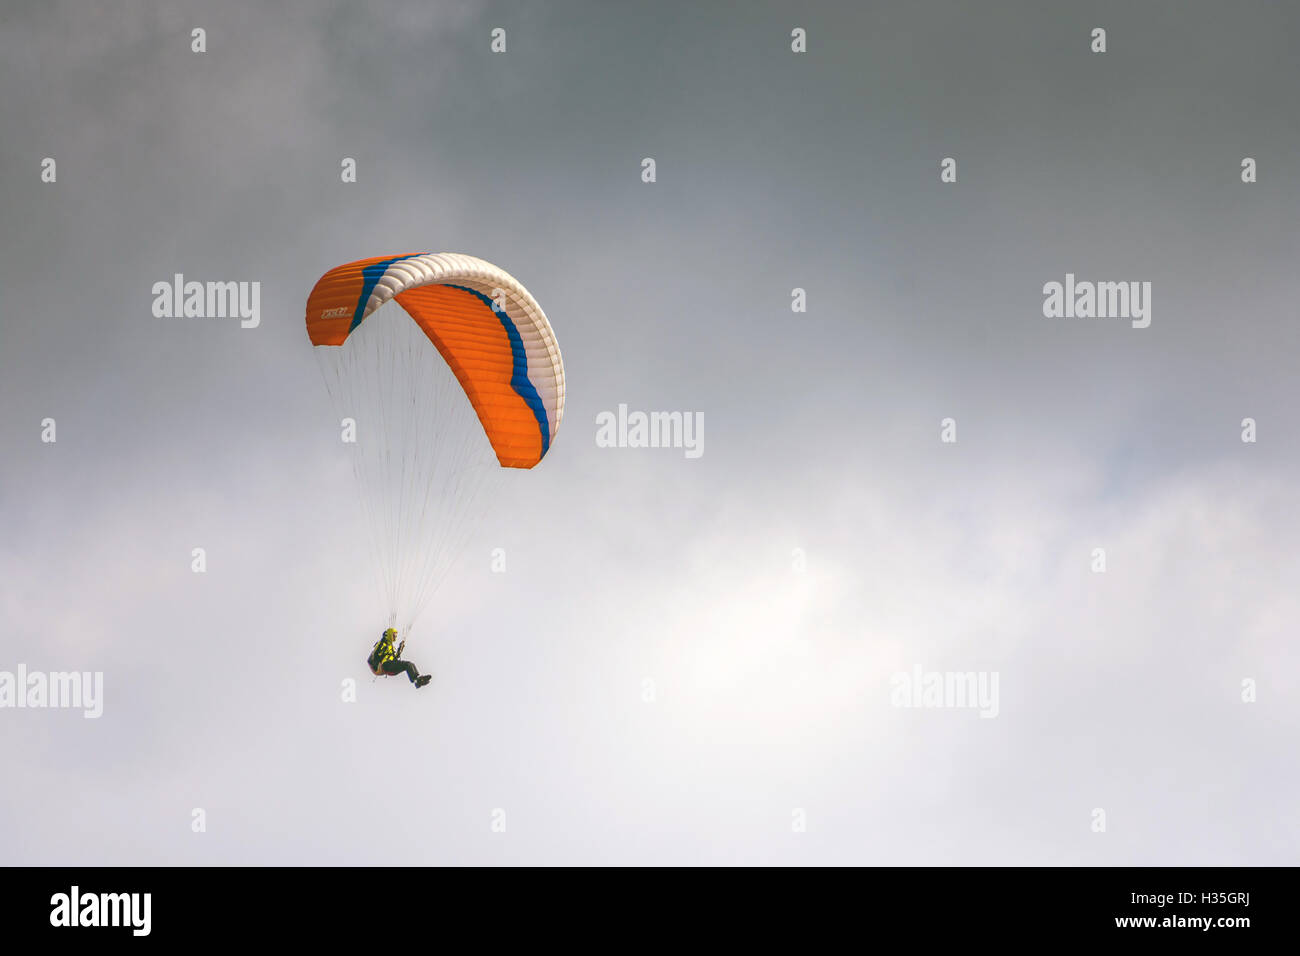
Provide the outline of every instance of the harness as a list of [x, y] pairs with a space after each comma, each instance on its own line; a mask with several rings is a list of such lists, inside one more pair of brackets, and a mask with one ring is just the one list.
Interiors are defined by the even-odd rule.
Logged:
[[368, 665], [374, 674], [386, 676], [382, 669], [384, 664], [398, 657], [392, 639], [385, 637], [381, 637], [380, 641], [377, 642], [367, 660]]

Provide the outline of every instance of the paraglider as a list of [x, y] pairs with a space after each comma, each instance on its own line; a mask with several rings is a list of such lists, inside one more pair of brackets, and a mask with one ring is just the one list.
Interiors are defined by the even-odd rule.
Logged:
[[392, 647], [399, 633], [407, 637], [488, 504], [506, 469], [532, 469], [549, 453], [564, 415], [565, 379], [560, 350], [544, 311], [522, 284], [493, 264], [467, 255], [444, 253], [375, 257], [341, 265], [323, 274], [306, 301], [306, 327], [351, 452], [358, 490], [372, 540], [388, 626], [368, 661], [375, 674], [407, 673], [413, 683], [428, 678], [400, 659], [401, 649]]
[[428, 684], [432, 675], [421, 675], [413, 662], [400, 659], [405, 647], [405, 640], [394, 649], [394, 641], [397, 635], [396, 630], [390, 627], [385, 630], [367, 658], [367, 664], [376, 676], [392, 676], [405, 673], [413, 685], [418, 689]]

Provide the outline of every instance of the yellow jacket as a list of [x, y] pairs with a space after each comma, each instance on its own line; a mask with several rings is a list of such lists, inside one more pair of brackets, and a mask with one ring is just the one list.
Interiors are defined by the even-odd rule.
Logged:
[[377, 674], [382, 673], [383, 665], [389, 661], [397, 659], [397, 651], [394, 645], [393, 638], [385, 634], [374, 646], [367, 662], [373, 672]]

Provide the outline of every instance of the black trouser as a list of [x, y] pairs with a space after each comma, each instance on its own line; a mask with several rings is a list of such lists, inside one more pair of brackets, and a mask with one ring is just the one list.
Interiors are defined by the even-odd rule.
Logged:
[[405, 672], [412, 683], [415, 683], [417, 679], [420, 675], [418, 669], [414, 663], [397, 659], [393, 659], [381, 665], [382, 671], [387, 675], [397, 675]]

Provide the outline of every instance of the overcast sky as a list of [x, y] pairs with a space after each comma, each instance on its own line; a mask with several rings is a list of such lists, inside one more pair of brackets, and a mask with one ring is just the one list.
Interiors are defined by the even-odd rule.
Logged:
[[[4, 2], [0, 15], [0, 669], [103, 672], [104, 712], [0, 709], [0, 862], [26, 864], [1293, 864], [1300, 862], [1297, 437], [1300, 9], [1277, 3], [644, 3], [198, 3]], [[429, 689], [370, 679], [362, 662], [382, 622], [347, 453], [302, 323], [306, 294], [330, 267], [369, 255], [445, 251], [475, 254], [516, 275], [545, 308], [565, 355], [566, 417], [546, 460], [512, 479], [413, 634], [407, 654], [436, 675]], [[261, 322], [154, 317], [151, 288], [173, 277], [261, 283]], [[1043, 316], [1044, 283], [1079, 279], [1151, 282], [1151, 323]], [[596, 416], [619, 407], [704, 414], [704, 452], [597, 447]], [[892, 675], [913, 670], [998, 673], [998, 713], [894, 707]], [[358, 183], [340, 182], [342, 158], [357, 159]], [[943, 158], [956, 159], [957, 183], [939, 182]], [[507, 573], [491, 573], [491, 549], [506, 549]], [[1243, 158], [1258, 162], [1258, 183], [1241, 183]], [[1106, 28], [1107, 53], [1090, 52], [1093, 28]], [[791, 52], [793, 28], [807, 29], [807, 53]], [[942, 419], [956, 420], [957, 443], [940, 442]], [[207, 573], [191, 572], [193, 548], [206, 549]]]

